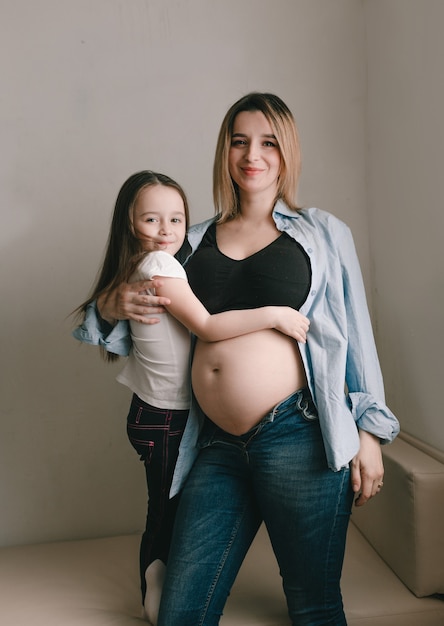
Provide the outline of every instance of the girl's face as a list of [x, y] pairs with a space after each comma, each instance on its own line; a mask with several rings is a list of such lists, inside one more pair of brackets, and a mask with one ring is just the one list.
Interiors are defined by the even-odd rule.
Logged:
[[186, 233], [186, 218], [184, 204], [180, 194], [173, 188], [161, 185], [151, 185], [140, 192], [133, 211], [133, 224], [135, 235], [142, 243], [144, 250], [148, 252], [159, 250], [165, 251], [173, 255], [177, 253], [184, 241]]
[[259, 111], [245, 111], [238, 114], [234, 121], [231, 143], [228, 159], [230, 175], [239, 188], [241, 195], [263, 194], [270, 195], [270, 201], [274, 200], [276, 196], [281, 163], [281, 158], [279, 146], [269, 123], [263, 113]]

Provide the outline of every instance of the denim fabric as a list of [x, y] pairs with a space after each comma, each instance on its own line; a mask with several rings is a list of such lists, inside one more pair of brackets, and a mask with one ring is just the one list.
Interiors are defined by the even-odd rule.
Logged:
[[159, 616], [158, 626], [213, 626], [218, 624], [228, 595], [244, 557], [261, 523], [265, 522], [281, 572], [291, 623], [298, 626], [343, 626], [346, 622], [343, 611], [340, 584], [346, 534], [353, 498], [348, 467], [334, 473], [328, 468], [316, 410], [307, 391], [295, 393], [276, 407], [253, 429], [239, 438], [224, 432], [207, 419], [199, 438], [199, 454], [182, 491], [176, 521]]
[[169, 499], [169, 493], [180, 442], [188, 414], [188, 410], [172, 410], [156, 408], [146, 403], [134, 393], [127, 419], [127, 433], [131, 444], [138, 454], [145, 467], [148, 495], [148, 505], [145, 530], [142, 536], [140, 548], [140, 573], [142, 600], [146, 591], [145, 570], [154, 560], [159, 559], [167, 564], [173, 526], [179, 497]]

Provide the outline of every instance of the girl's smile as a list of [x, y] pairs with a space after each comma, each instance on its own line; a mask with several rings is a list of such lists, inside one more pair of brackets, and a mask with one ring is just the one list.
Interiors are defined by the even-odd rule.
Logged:
[[180, 249], [185, 238], [186, 230], [186, 220], [184, 204], [180, 194], [173, 188], [161, 185], [151, 185], [140, 192], [133, 210], [133, 224], [135, 235], [141, 241], [145, 251], [150, 252], [157, 250], [163, 250], [173, 255]]

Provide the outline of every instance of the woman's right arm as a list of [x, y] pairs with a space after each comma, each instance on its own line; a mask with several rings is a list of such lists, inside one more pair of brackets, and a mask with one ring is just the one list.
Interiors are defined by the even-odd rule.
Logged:
[[170, 304], [169, 298], [149, 295], [144, 291], [162, 283], [162, 281], [144, 280], [134, 284], [123, 283], [116, 288], [100, 296], [86, 307], [84, 318], [82, 322], [72, 333], [75, 338], [83, 343], [100, 346], [107, 352], [121, 356], [128, 356], [132, 345], [128, 320], [132, 319], [145, 324], [154, 324], [160, 322], [159, 318], [152, 315], [165, 313], [164, 305]]
[[164, 306], [170, 305], [170, 299], [166, 297], [156, 296], [147, 294], [147, 290], [151, 288], [158, 288], [163, 284], [161, 279], [155, 280], [145, 280], [133, 283], [122, 283], [117, 287], [103, 294], [97, 298], [97, 309], [100, 316], [109, 324], [114, 325], [120, 320], [132, 320], [146, 324], [154, 324], [159, 322], [159, 318], [150, 316], [165, 312]]

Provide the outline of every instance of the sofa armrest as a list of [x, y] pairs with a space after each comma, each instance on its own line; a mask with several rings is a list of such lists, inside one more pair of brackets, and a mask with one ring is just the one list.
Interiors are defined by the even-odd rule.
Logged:
[[354, 509], [352, 520], [383, 559], [411, 591], [418, 597], [444, 592], [444, 534], [442, 529], [444, 516], [444, 464], [413, 445], [414, 439], [410, 437], [408, 442], [399, 438], [389, 445], [383, 447], [383, 453], [385, 470], [384, 487], [379, 495], [374, 498], [364, 507]]

